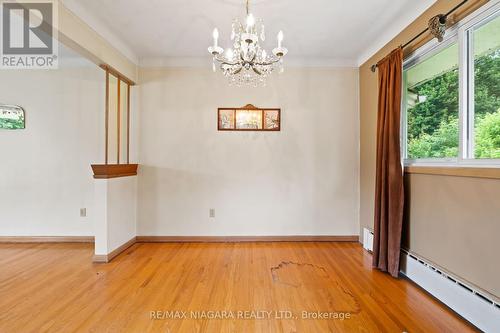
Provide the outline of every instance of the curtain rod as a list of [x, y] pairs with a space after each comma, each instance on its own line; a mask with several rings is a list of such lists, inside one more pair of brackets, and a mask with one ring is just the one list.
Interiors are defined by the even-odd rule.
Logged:
[[[441, 24], [445, 24], [448, 16], [468, 2], [468, 0], [464, 0], [449, 11], [444, 15], [443, 14], [440, 18], [440, 22]], [[403, 50], [405, 48], [413, 42], [424, 34], [429, 30], [429, 27], [428, 27], [416, 35], [410, 40], [404, 44], [402, 46]], [[378, 66], [375, 64], [371, 66], [371, 71], [374, 72]]]

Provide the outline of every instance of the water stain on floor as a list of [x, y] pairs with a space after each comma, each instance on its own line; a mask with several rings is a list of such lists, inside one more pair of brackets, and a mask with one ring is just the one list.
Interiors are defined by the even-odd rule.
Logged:
[[290, 289], [288, 292], [293, 294], [298, 293], [305, 301], [310, 297], [313, 299], [323, 299], [325, 302], [319, 302], [329, 307], [325, 310], [339, 312], [348, 312], [354, 314], [360, 312], [360, 306], [358, 301], [349, 288], [349, 287], [332, 278], [328, 272], [324, 267], [310, 263], [304, 263], [289, 261], [283, 261], [276, 266], [270, 268], [273, 282], [277, 285]]

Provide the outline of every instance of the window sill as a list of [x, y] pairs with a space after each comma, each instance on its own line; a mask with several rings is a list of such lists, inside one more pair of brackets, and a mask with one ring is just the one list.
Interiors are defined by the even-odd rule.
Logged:
[[464, 177], [479, 178], [496, 179], [500, 179], [500, 168], [496, 167], [483, 167], [445, 166], [405, 166], [404, 171], [407, 174], [419, 174], [430, 175], [449, 176]]

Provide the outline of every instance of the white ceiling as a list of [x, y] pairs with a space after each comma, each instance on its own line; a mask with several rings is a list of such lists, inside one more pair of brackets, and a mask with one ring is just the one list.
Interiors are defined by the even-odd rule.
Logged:
[[[329, 65], [356, 66], [361, 64], [436, 1], [434, 0], [254, 0], [250, 2], [251, 11], [256, 17], [264, 19], [267, 32], [266, 46], [271, 49], [275, 44], [277, 31], [283, 30], [285, 37], [284, 44], [289, 50], [288, 60], [303, 65]], [[134, 62], [146, 65], [159, 62], [186, 65], [190, 63], [206, 63], [206, 59], [210, 59], [207, 49], [211, 42], [211, 32], [216, 26], [221, 34], [221, 46], [229, 46], [229, 37], [232, 18], [245, 16], [243, 0], [63, 0], [64, 4]]]

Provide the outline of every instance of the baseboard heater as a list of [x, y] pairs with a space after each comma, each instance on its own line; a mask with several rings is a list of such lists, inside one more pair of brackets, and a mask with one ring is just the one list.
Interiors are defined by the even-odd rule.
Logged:
[[406, 250], [401, 250], [401, 273], [417, 284], [449, 307], [478, 328], [485, 332], [497, 332], [499, 328], [500, 308], [500, 303], [490, 296], [447, 272], [443, 270], [417, 255]]
[[374, 234], [372, 230], [367, 228], [363, 228], [363, 248], [369, 252], [373, 252], [373, 246]]

